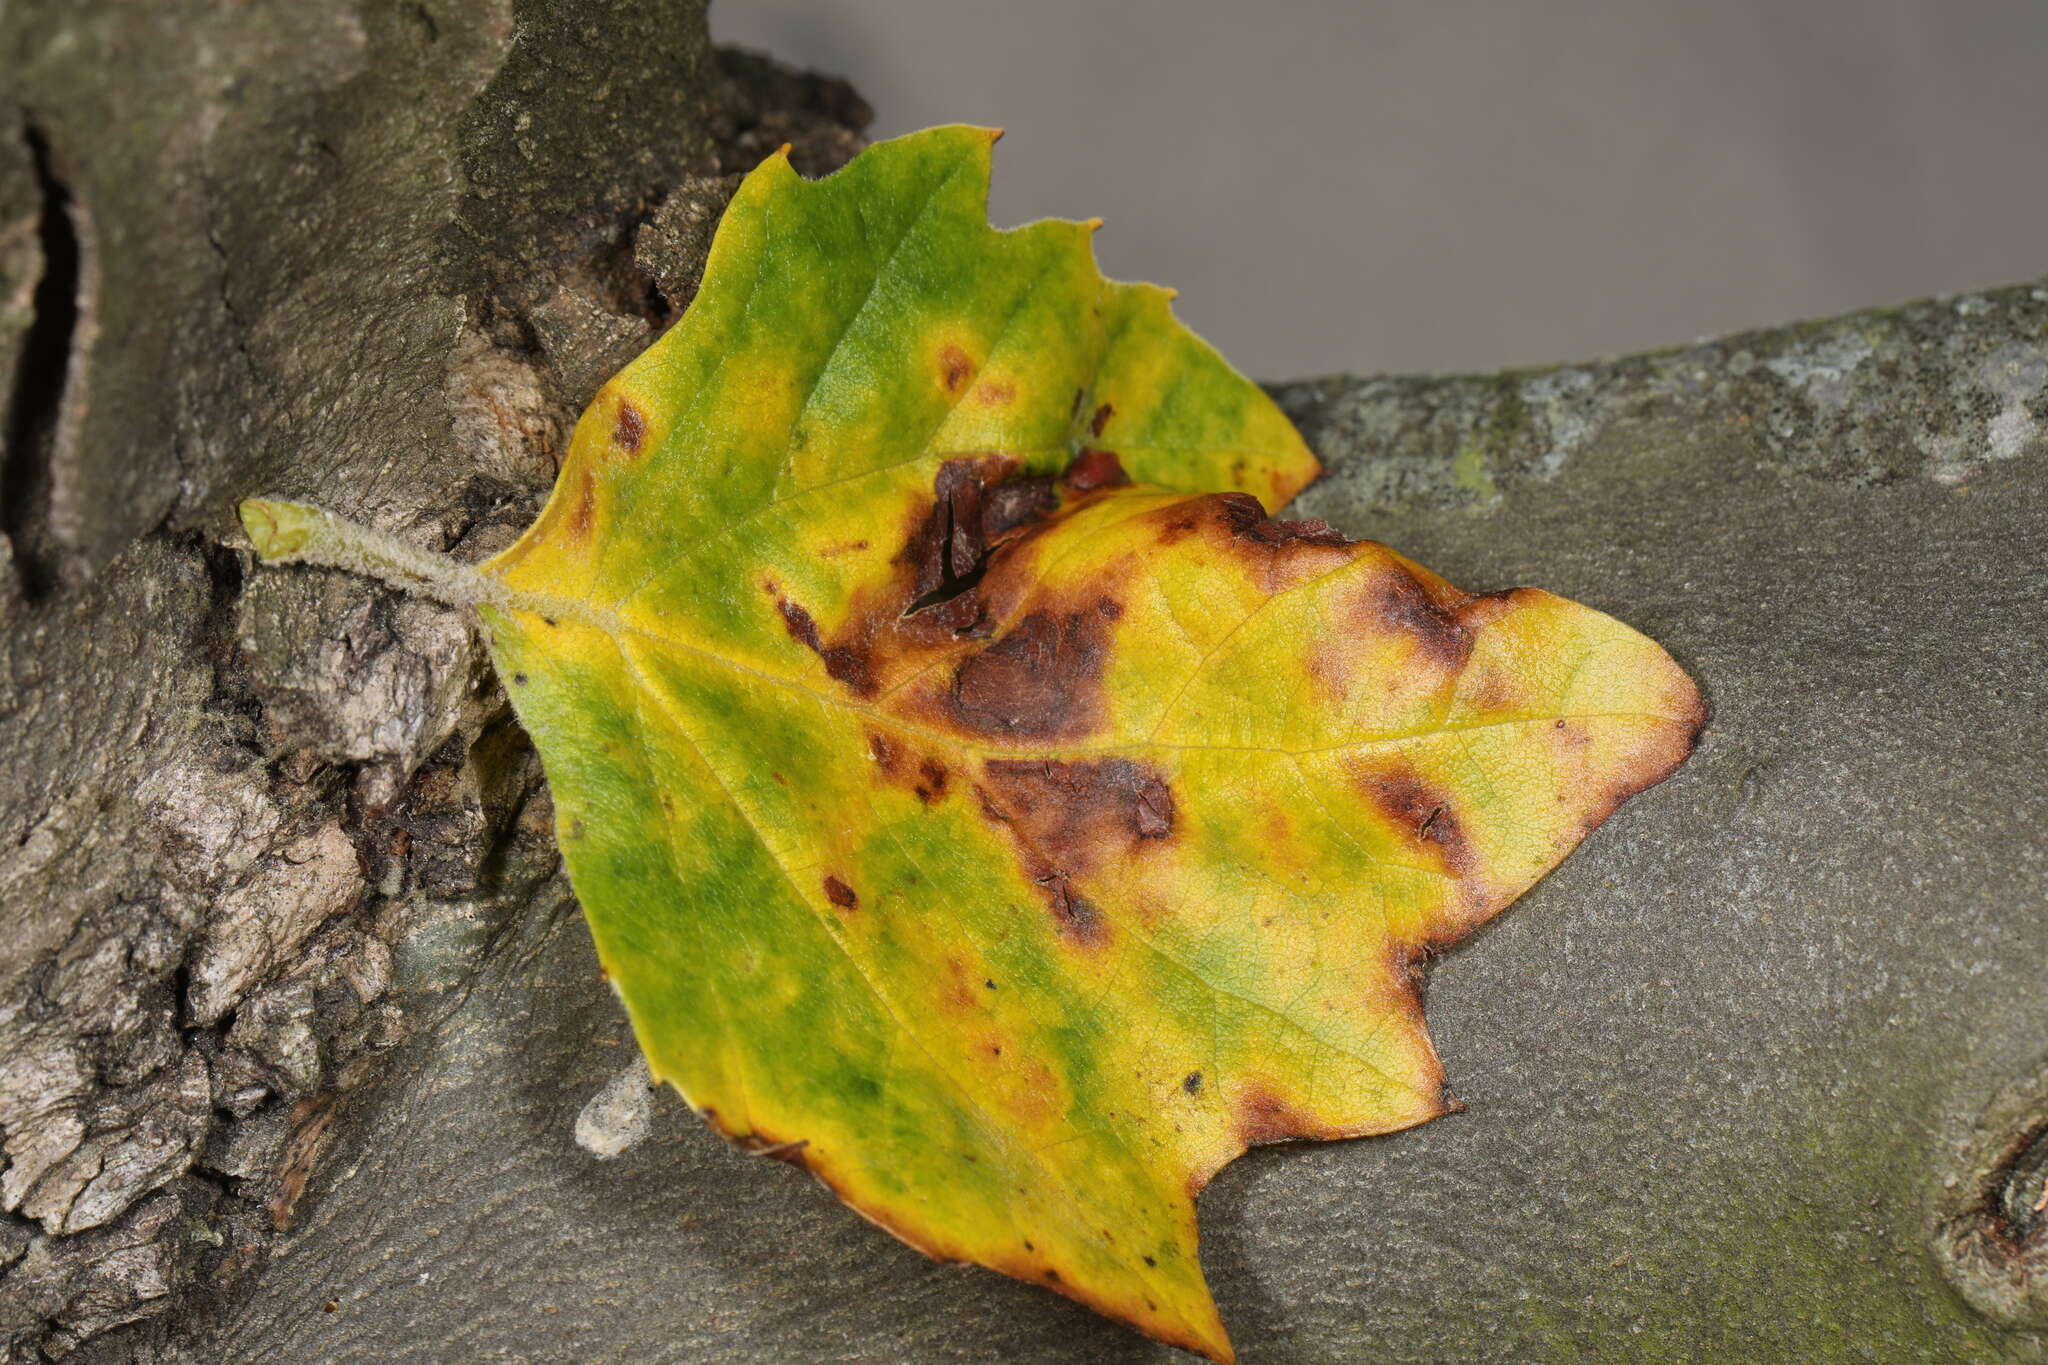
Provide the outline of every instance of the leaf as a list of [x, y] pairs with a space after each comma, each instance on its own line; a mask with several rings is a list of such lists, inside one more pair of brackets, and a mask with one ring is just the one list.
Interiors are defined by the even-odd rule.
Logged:
[[[1420, 964], [1514, 901], [1626, 798], [1668, 775], [1690, 751], [1704, 714], [1695, 687], [1657, 645], [1602, 614], [1532, 589], [1472, 597], [1384, 547], [1265, 517], [1319, 472], [1299, 437], [1263, 394], [1171, 318], [1165, 290], [1101, 280], [1084, 223], [1046, 222], [997, 233], [984, 220], [991, 134], [955, 126], [877, 145], [826, 181], [803, 182], [779, 154], [748, 177], [725, 216], [697, 302], [670, 333], [607, 385], [580, 421], [549, 507], [479, 589], [496, 663], [550, 775], [562, 849], [601, 955], [653, 1067], [734, 1142], [803, 1164], [854, 1207], [917, 1248], [1048, 1285], [1162, 1339], [1227, 1361], [1232, 1353], [1198, 1264], [1194, 1198], [1217, 1170], [1252, 1143], [1388, 1133], [1456, 1108], [1421, 1020]], [[294, 508], [248, 503], [258, 548], [307, 551]]]

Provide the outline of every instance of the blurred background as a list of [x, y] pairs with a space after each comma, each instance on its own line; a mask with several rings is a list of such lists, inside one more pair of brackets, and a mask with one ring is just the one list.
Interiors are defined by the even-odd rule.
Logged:
[[849, 77], [878, 110], [877, 138], [953, 120], [1002, 126], [991, 215], [1003, 226], [1046, 215], [1106, 218], [1097, 249], [1107, 273], [1178, 286], [1181, 315], [1252, 375], [1287, 379], [1328, 371], [1467, 371], [1580, 359], [1917, 296], [2011, 282], [2048, 273], [2048, 0], [1550, 0], [1546, 3], [1315, 0], [716, 0], [711, 19], [716, 36]]

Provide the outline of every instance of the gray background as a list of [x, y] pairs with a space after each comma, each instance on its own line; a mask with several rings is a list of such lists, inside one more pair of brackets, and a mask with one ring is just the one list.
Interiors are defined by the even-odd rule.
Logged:
[[2048, 88], [2038, 75], [2048, 44], [2048, 4], [2032, 0], [1718, 0], [1708, 3], [1242, 0], [717, 0], [713, 34], [850, 77], [879, 110], [878, 137], [950, 120], [1002, 125], [992, 214], [1000, 224], [1051, 215], [1107, 219], [1097, 250], [1110, 274], [1177, 285], [1182, 315], [1249, 373], [1269, 379], [1330, 371], [1480, 370], [1582, 358], [1916, 296], [2034, 277], [2048, 260]]

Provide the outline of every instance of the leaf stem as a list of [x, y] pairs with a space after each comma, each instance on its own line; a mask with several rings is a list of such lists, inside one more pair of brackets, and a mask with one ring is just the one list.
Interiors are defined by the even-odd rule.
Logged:
[[310, 505], [279, 499], [247, 499], [239, 505], [240, 519], [259, 558], [270, 563], [301, 563], [347, 570], [379, 581], [391, 587], [455, 606], [506, 605], [507, 594], [501, 586], [476, 569]]

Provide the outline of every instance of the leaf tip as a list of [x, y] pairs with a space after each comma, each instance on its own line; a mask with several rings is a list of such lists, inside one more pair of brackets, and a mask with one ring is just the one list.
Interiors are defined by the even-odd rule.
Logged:
[[1005, 129], [998, 127], [992, 127], [985, 130], [991, 145], [1001, 140], [1005, 133]]
[[1097, 216], [1084, 220], [1083, 225], [1086, 229], [1092, 233], [1100, 229], [1104, 225], [1104, 221], [1101, 217]]

